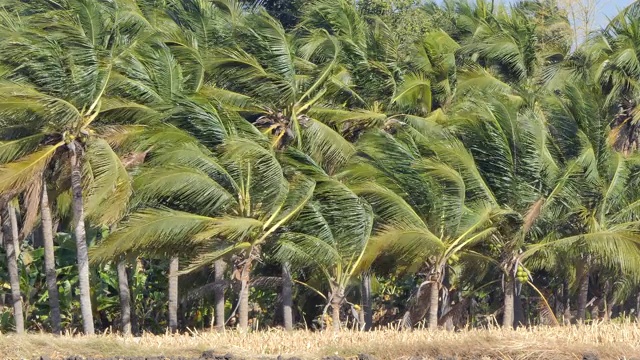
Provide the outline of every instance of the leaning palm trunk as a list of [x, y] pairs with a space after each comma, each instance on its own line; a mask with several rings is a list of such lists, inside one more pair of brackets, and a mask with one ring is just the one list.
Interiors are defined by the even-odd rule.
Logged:
[[238, 327], [241, 332], [246, 332], [248, 329], [249, 298], [249, 276], [248, 272], [241, 275], [241, 288], [239, 296], [239, 307], [238, 305], [239, 318]]
[[[131, 316], [132, 333], [140, 333], [144, 323], [144, 319], [141, 320], [136, 312], [135, 301], [134, 299], [134, 307]], [[132, 280], [141, 278], [145, 271], [144, 263], [140, 257], [137, 257], [133, 269]], [[135, 288], [136, 287], [132, 288], [133, 294], [133, 299], [137, 298], [136, 297]], [[142, 324], [139, 322], [142, 321]]]
[[285, 330], [291, 330], [293, 329], [292, 298], [292, 281], [289, 264], [285, 262], [282, 266], [282, 290], [283, 312], [283, 317]]
[[179, 260], [177, 257], [172, 257], [170, 261], [169, 274], [169, 288], [168, 292], [169, 302], [168, 308], [169, 314], [169, 328], [172, 333], [177, 331], [178, 323], [177, 319], [178, 297], [178, 282]]
[[69, 143], [70, 154], [71, 176], [72, 199], [74, 234], [76, 239], [77, 259], [79, 277], [80, 301], [84, 333], [88, 335], [94, 334], [94, 327], [90, 292], [88, 250], [86, 241], [85, 222], [84, 206], [82, 190], [82, 166], [79, 157], [79, 153], [78, 145], [74, 142]]
[[589, 272], [585, 263], [584, 268], [580, 277], [579, 283], [577, 305], [577, 312], [576, 321], [583, 323], [586, 319], [586, 306], [588, 298], [589, 278]]
[[46, 183], [44, 181], [41, 197], [41, 216], [43, 239], [46, 281], [48, 292], [52, 331], [55, 335], [61, 333], [61, 316], [55, 264], [55, 259], [53, 233], [54, 231], [51, 211], [49, 203]]
[[214, 267], [215, 275], [214, 279], [215, 283], [214, 290], [215, 327], [217, 331], [224, 331], [225, 323], [225, 310], [224, 287], [224, 272], [226, 264], [225, 264], [224, 260], [218, 260], [214, 262]]
[[371, 275], [368, 273], [364, 273], [362, 276], [362, 298], [364, 317], [364, 330], [367, 331], [371, 330], [372, 326], [373, 318], [372, 309], [371, 286]]
[[238, 311], [239, 313], [238, 329], [242, 332], [246, 332], [248, 328], [249, 305], [250, 281], [251, 269], [253, 260], [259, 258], [260, 248], [256, 246], [254, 246], [249, 253], [249, 256], [244, 261], [241, 266], [240, 274], [241, 286], [239, 297]]
[[504, 283], [504, 295], [503, 318], [503, 328], [508, 329], [513, 328], [514, 324], [514, 315], [515, 293], [515, 281], [514, 277], [510, 271], [509, 274], [505, 274]]
[[636, 300], [635, 315], [636, 322], [638, 322], [638, 320], [640, 317], [640, 292], [638, 292], [636, 296]]
[[429, 297], [429, 307], [428, 328], [431, 330], [437, 329], [438, 325], [438, 312], [439, 306], [438, 308], [439, 296], [439, 282], [435, 279], [430, 286], [431, 287]]
[[[7, 218], [4, 220], [2, 234], [7, 237], [4, 240], [5, 251], [6, 251], [12, 302], [14, 313], [15, 324], [17, 333], [20, 334], [24, 332], [24, 321], [22, 305], [22, 301], [20, 287], [20, 282], [14, 238], [16, 240], [18, 236], [17, 221], [14, 221], [15, 215], [14, 208], [7, 204], [6, 209]], [[0, 217], [0, 223], [2, 223], [2, 219]]]
[[128, 335], [131, 334], [131, 303], [127, 272], [126, 271], [126, 262], [123, 260], [117, 263], [117, 270], [119, 290], [120, 303], [121, 311], [121, 330], [124, 335]]
[[18, 259], [20, 255], [19, 226], [18, 228], [17, 213], [16, 215], [17, 210], [14, 206], [8, 205], [8, 215], [11, 227], [11, 236], [13, 243], [15, 254], [15, 258]]

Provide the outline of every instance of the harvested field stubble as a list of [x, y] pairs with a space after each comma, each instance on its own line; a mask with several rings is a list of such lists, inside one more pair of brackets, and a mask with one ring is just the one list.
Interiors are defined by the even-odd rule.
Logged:
[[280, 358], [298, 357], [306, 360], [338, 355], [346, 358], [357, 359], [357, 355], [365, 353], [379, 359], [580, 359], [586, 356], [595, 359], [630, 359], [640, 356], [640, 328], [637, 324], [601, 325], [548, 328], [540, 327], [513, 331], [494, 329], [455, 332], [418, 330], [414, 332], [386, 330], [367, 332], [316, 333], [303, 331], [286, 332], [282, 331], [270, 331], [242, 334], [232, 331], [221, 333], [199, 333], [184, 335], [121, 337], [115, 335], [93, 336], [59, 336], [36, 334], [22, 336], [10, 335], [0, 335], [0, 359], [34, 359], [44, 356], [53, 359], [64, 359], [70, 356], [81, 356], [87, 358], [148, 357], [152, 356], [181, 357], [197, 359], [205, 352], [220, 354], [233, 354], [236, 359]]

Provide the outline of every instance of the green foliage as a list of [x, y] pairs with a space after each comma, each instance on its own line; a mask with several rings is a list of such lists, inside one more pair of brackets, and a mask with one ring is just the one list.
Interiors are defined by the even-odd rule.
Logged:
[[[98, 328], [118, 327], [121, 317], [117, 262], [126, 261], [135, 331], [163, 332], [168, 325], [168, 258], [180, 257], [180, 327], [208, 328], [213, 320], [212, 263], [222, 259], [230, 265], [224, 285], [226, 319], [237, 310], [251, 315], [252, 328], [274, 326], [282, 319], [268, 310], [282, 303], [280, 262], [293, 268], [296, 316], [309, 325], [332, 304], [336, 318], [359, 318], [355, 304], [364, 299], [363, 274], [372, 274], [378, 324], [401, 320], [402, 312], [424, 308], [427, 284], [438, 285], [434, 326], [462, 304], [475, 304], [472, 325], [484, 325], [508, 301], [510, 292], [538, 303], [525, 313], [552, 322], [547, 297], [556, 309], [586, 303], [586, 294], [597, 297], [600, 304], [623, 303], [638, 291], [640, 280], [640, 225], [638, 98], [640, 12], [632, 5], [574, 49], [568, 20], [555, 1], [523, 1], [510, 6], [487, 0], [418, 1], [414, 0], [216, 1], [15, 1], [4, 1], [0, 16], [0, 208], [10, 201], [19, 211], [19, 279], [0, 276], [0, 295], [9, 294], [10, 283], [20, 284], [27, 326], [31, 332], [51, 326], [42, 240], [44, 188], [53, 214], [56, 268], [63, 327], [71, 331], [81, 326], [80, 279], [75, 263], [84, 256], [75, 247], [76, 221], [82, 208], [91, 264], [91, 298]], [[72, 191], [70, 156], [79, 154], [82, 191]], [[9, 306], [0, 308], [0, 331], [13, 327]], [[0, 268], [8, 266], [2, 252]]]
[[406, 46], [410, 46], [414, 43], [419, 40], [421, 35], [437, 27], [436, 24], [437, 19], [433, 18], [424, 8], [429, 5], [424, 5], [422, 0], [367, 0], [363, 1], [359, 1], [357, 5], [360, 12], [367, 17], [375, 16], [380, 18], [383, 22], [389, 26], [391, 32], [395, 34], [400, 41], [401, 47]]

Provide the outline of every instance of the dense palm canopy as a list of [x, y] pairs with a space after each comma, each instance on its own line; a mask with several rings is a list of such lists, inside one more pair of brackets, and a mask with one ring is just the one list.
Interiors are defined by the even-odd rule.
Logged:
[[[348, 0], [281, 1], [191, 0], [143, 1], [121, 0], [4, 1], [0, 1], [0, 236], [2, 244], [0, 295], [10, 291], [11, 304], [0, 303], [0, 331], [49, 328], [55, 332], [82, 324], [86, 334], [121, 321], [123, 332], [130, 332], [132, 314], [136, 332], [204, 326], [215, 318], [217, 328], [236, 323], [241, 331], [290, 322], [292, 316], [303, 326], [357, 326], [364, 329], [396, 322], [412, 327], [426, 319], [429, 328], [487, 325], [500, 319], [504, 327], [606, 319], [637, 307], [635, 299], [640, 290], [640, 222], [638, 104], [640, 12], [634, 4], [575, 47], [568, 18], [553, 0], [524, 0], [510, 7], [490, 1]], [[284, 320], [261, 309], [282, 305]]]

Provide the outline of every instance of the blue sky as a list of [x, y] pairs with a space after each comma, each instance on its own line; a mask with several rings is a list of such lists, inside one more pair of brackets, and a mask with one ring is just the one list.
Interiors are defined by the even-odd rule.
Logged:
[[633, 2], [633, 0], [601, 0], [600, 7], [600, 13], [597, 18], [598, 25], [602, 26], [606, 24], [608, 19], [616, 15], [619, 11], [621, 9], [627, 6]]

